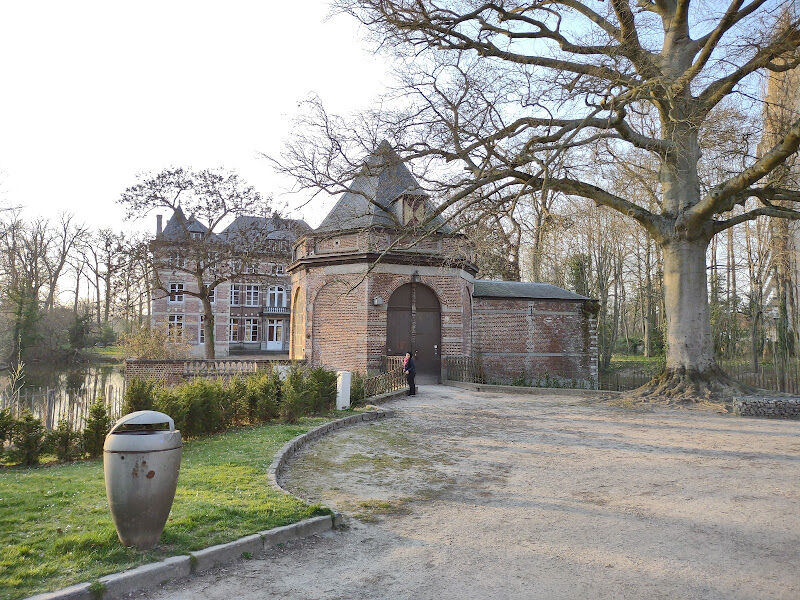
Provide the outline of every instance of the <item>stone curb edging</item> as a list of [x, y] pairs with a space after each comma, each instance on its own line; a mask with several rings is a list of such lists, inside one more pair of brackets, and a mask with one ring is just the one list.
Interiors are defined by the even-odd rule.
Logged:
[[[275, 489], [289, 495], [294, 495], [281, 485], [280, 480], [282, 473], [291, 457], [299, 450], [307, 444], [320, 438], [331, 432], [344, 427], [364, 422], [370, 422], [394, 416], [394, 410], [383, 408], [378, 409], [348, 416], [328, 422], [294, 438], [285, 444], [275, 456], [268, 470], [268, 478]], [[393, 399], [406, 391], [398, 391], [367, 399], [370, 404], [382, 403]], [[334, 525], [338, 525], [339, 514], [334, 513]]]
[[[263, 531], [223, 544], [213, 546], [185, 555], [170, 557], [158, 562], [145, 564], [128, 570], [104, 576], [93, 582], [73, 585], [56, 591], [43, 593], [28, 597], [27, 600], [112, 600], [126, 594], [155, 588], [168, 581], [230, 563], [241, 558], [248, 558], [258, 555], [270, 547], [295, 539], [315, 535], [332, 529], [340, 523], [340, 515], [334, 513], [308, 519], [292, 524]], [[375, 410], [347, 416], [324, 424], [294, 438], [285, 444], [275, 456], [268, 471], [268, 478], [273, 488], [291, 496], [291, 493], [280, 485], [279, 477], [291, 456], [308, 443], [345, 426], [374, 421], [394, 416], [394, 410], [381, 408]], [[384, 403], [406, 392], [402, 390], [367, 399], [372, 404]]]
[[735, 398], [733, 402], [733, 411], [735, 415], [746, 417], [759, 417], [781, 419], [800, 419], [800, 398], [796, 397], [776, 397], [752, 395]]
[[553, 396], [562, 395], [583, 397], [600, 395], [605, 396], [619, 396], [623, 392], [604, 390], [565, 388], [554, 388], [532, 387], [504, 385], [482, 384], [449, 380], [444, 380], [443, 385], [476, 391], [492, 391], [522, 394], [543, 395], [549, 395]]
[[27, 598], [27, 600], [111, 600], [129, 593], [143, 591], [155, 588], [171, 580], [184, 577], [241, 559], [254, 557], [271, 547], [292, 540], [322, 533], [333, 528], [333, 519], [329, 514], [308, 519], [292, 524], [267, 530], [226, 543], [213, 546], [185, 555], [170, 557], [158, 562], [145, 564], [135, 568], [101, 577], [94, 582], [78, 584], [52, 592], [43, 593]]

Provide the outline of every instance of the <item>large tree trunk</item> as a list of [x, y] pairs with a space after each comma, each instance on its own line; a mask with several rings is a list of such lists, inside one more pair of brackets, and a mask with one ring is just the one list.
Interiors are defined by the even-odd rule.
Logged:
[[664, 266], [663, 282], [667, 324], [666, 337], [667, 346], [665, 372], [635, 392], [636, 396], [655, 396], [678, 402], [694, 402], [706, 399], [721, 399], [746, 388], [742, 385], [730, 379], [715, 363], [709, 313], [706, 255], [707, 241], [673, 239], [662, 245]]

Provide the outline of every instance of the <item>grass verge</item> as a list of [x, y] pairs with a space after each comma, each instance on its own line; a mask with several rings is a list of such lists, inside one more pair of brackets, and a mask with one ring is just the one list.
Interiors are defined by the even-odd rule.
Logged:
[[301, 502], [274, 490], [268, 484], [266, 473], [274, 455], [285, 442], [329, 419], [305, 418], [295, 425], [273, 424], [244, 428], [186, 442], [174, 505], [158, 548], [145, 552], [123, 547], [118, 540], [109, 511], [105, 494], [102, 459], [28, 469], [18, 468], [0, 470], [0, 599], [9, 600], [92, 580], [109, 573], [232, 540], [258, 531], [292, 523], [327, 511]]

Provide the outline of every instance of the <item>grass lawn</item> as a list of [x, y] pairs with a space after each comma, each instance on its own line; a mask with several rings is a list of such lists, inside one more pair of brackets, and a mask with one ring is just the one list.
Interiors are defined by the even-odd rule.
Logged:
[[310, 507], [293, 498], [273, 490], [268, 483], [266, 473], [274, 455], [286, 441], [327, 420], [323, 418], [306, 418], [296, 425], [273, 424], [239, 429], [185, 443], [175, 501], [158, 548], [144, 552], [123, 547], [118, 540], [109, 511], [105, 494], [102, 459], [34, 468], [0, 468], [0, 599], [22, 598], [34, 593], [53, 590], [75, 583], [90, 581], [108, 573], [231, 540], [262, 530], [295, 522], [320, 513], [320, 507]]

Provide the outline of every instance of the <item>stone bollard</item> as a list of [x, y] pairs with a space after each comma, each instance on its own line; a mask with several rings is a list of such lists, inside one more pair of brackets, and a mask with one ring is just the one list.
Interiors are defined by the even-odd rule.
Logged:
[[346, 409], [350, 407], [351, 372], [347, 371], [337, 371], [337, 386], [336, 409], [341, 410]]

